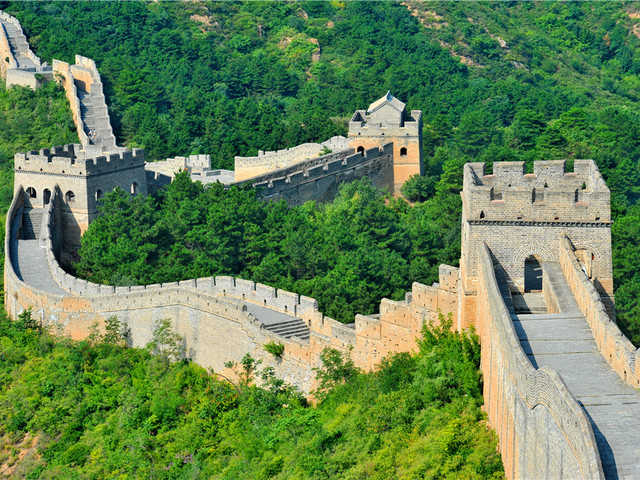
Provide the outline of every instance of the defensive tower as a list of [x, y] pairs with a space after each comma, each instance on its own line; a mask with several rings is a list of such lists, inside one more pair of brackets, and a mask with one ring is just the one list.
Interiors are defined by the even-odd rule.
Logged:
[[140, 148], [107, 155], [91, 156], [83, 150], [79, 144], [68, 144], [47, 149], [16, 154], [14, 158], [15, 184], [16, 191], [22, 185], [25, 192], [25, 208], [40, 209], [49, 203], [55, 188], [59, 188], [63, 199], [62, 219], [64, 223], [65, 243], [70, 247], [79, 246], [80, 235], [87, 229], [89, 224], [98, 214], [97, 208], [103, 195], [118, 187], [132, 195], [147, 194], [147, 190], [144, 167], [144, 154]]
[[367, 110], [357, 110], [351, 119], [349, 125], [349, 146], [359, 152], [363, 152], [368, 149], [381, 146], [393, 141], [394, 175], [394, 192], [399, 193], [401, 185], [412, 176], [416, 174], [423, 175], [422, 130], [422, 110], [412, 110], [410, 114], [406, 111], [405, 104], [387, 92], [387, 94], [370, 105]]
[[566, 235], [574, 245], [583, 269], [591, 279], [606, 303], [612, 308], [613, 290], [611, 255], [611, 237], [610, 196], [609, 191], [593, 160], [575, 160], [573, 172], [567, 172], [565, 160], [534, 162], [534, 174], [526, 174], [524, 162], [496, 162], [493, 166], [493, 174], [486, 175], [484, 163], [470, 163], [465, 165], [464, 173], [461, 263], [462, 303], [466, 319], [474, 318], [478, 273], [478, 255], [485, 242], [503, 270], [511, 291], [520, 293], [542, 289], [539, 262], [556, 260], [562, 237]]

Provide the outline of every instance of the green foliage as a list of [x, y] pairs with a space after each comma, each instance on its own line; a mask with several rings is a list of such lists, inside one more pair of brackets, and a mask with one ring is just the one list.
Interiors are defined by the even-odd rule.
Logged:
[[279, 342], [275, 342], [271, 341], [263, 345], [264, 350], [280, 360], [284, 352], [285, 348], [284, 344]]
[[185, 357], [186, 349], [184, 342], [184, 338], [173, 330], [170, 319], [161, 319], [156, 322], [153, 332], [151, 341], [147, 344], [146, 348], [150, 353], [163, 362], [167, 364], [177, 361]]
[[[275, 377], [272, 369], [259, 369], [259, 363], [247, 355], [239, 365], [246, 375], [238, 386], [216, 378], [197, 365], [184, 362], [166, 363], [161, 369], [147, 349], [126, 348], [110, 340], [109, 331], [122, 332], [122, 325], [112, 318], [104, 336], [93, 343], [57, 338], [31, 324], [29, 312], [13, 323], [2, 313], [0, 317], [0, 430], [5, 460], [15, 462], [17, 478], [108, 478], [114, 476], [129, 478], [416, 478], [502, 478], [502, 471], [496, 437], [482, 420], [476, 337], [452, 333], [444, 327], [425, 330], [418, 355], [401, 354], [387, 358], [376, 372], [365, 374], [355, 369], [348, 358], [334, 351], [323, 351], [325, 386], [322, 402], [312, 407], [290, 386]], [[20, 457], [18, 445], [28, 432], [39, 455]], [[170, 331], [166, 322], [159, 321], [154, 338]], [[425, 385], [454, 385], [448, 393]]]

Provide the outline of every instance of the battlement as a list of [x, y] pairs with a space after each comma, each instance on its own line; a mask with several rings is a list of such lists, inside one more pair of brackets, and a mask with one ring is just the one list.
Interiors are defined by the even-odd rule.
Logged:
[[144, 151], [140, 149], [127, 150], [117, 153], [94, 156], [83, 150], [80, 144], [68, 144], [38, 151], [32, 151], [25, 153], [19, 153], [14, 156], [14, 170], [22, 172], [33, 172], [60, 175], [88, 176], [103, 173], [110, 173], [116, 170], [144, 165]]
[[236, 156], [234, 161], [235, 169], [235, 180], [240, 181], [291, 167], [297, 164], [313, 158], [318, 158], [325, 149], [336, 150], [343, 150], [348, 148], [347, 138], [336, 136], [322, 143], [306, 143], [289, 148], [275, 151], [259, 151], [257, 156], [246, 157]]
[[485, 163], [470, 163], [465, 165], [463, 194], [464, 200], [464, 218], [469, 221], [481, 222], [509, 221], [514, 222], [551, 222], [610, 223], [610, 196], [609, 191], [595, 163], [591, 160], [575, 160], [573, 172], [566, 172], [566, 160], [534, 162], [534, 174], [526, 174], [524, 162], [496, 162], [493, 166], [493, 174], [485, 175]]
[[[264, 189], [262, 195], [267, 198], [278, 200], [283, 192], [295, 190], [299, 192], [292, 203], [302, 203], [307, 200], [320, 200], [332, 196], [341, 181], [369, 176], [379, 188], [391, 188], [393, 151], [393, 144], [386, 144], [380, 148], [372, 148], [359, 153], [353, 153], [349, 150], [329, 155], [298, 164], [283, 172], [284, 176], [268, 175], [268, 179], [258, 178], [253, 186]], [[362, 167], [373, 167], [371, 172]], [[380, 165], [375, 165], [380, 160]], [[329, 179], [323, 183], [324, 179]]]
[[405, 112], [395, 116], [378, 116], [370, 115], [364, 110], [357, 110], [352, 117], [349, 123], [349, 137], [366, 136], [398, 136], [417, 137], [421, 135], [422, 123], [422, 111], [413, 109], [409, 115]]

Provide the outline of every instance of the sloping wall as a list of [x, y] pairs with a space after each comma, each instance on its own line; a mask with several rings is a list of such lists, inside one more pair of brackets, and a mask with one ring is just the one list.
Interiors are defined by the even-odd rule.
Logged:
[[485, 243], [479, 252], [478, 313], [477, 326], [481, 341], [481, 367], [484, 379], [484, 391], [485, 407], [491, 424], [500, 437], [500, 449], [507, 478], [582, 478], [603, 479], [604, 476], [594, 435], [587, 417], [556, 371], [545, 367], [536, 370], [523, 351], [517, 336], [495, 274], [491, 253]]

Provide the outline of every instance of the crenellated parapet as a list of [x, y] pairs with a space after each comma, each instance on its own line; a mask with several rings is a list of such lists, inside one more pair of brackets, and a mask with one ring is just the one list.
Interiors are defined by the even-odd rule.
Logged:
[[32, 151], [25, 153], [19, 153], [14, 156], [14, 169], [20, 172], [41, 173], [51, 175], [64, 175], [83, 176], [112, 173], [116, 170], [144, 167], [144, 153], [142, 149], [125, 150], [117, 153], [92, 155], [82, 149], [80, 144], [67, 144], [37, 151]]
[[332, 199], [336, 194], [341, 183], [368, 177], [377, 188], [393, 192], [393, 144], [386, 144], [381, 147], [377, 147], [354, 153], [352, 149], [309, 160], [284, 170], [268, 174], [264, 177], [258, 177], [251, 180], [263, 198], [276, 201], [284, 198], [291, 205], [301, 204], [308, 200], [325, 201]]
[[461, 266], [463, 287], [466, 293], [464, 303], [468, 313], [467, 318], [472, 318], [474, 293], [477, 289], [478, 269], [478, 253], [482, 244], [487, 244], [506, 273], [506, 278], [512, 290], [522, 292], [539, 288], [525, 283], [526, 268], [537, 263], [556, 259], [562, 236], [566, 235], [577, 245], [590, 276], [604, 295], [613, 299], [613, 288], [611, 254], [611, 238], [610, 193], [593, 160], [574, 160], [574, 172], [567, 172], [565, 160], [535, 162], [533, 174], [527, 174], [524, 162], [494, 162], [492, 174], [486, 174], [484, 163], [470, 163], [465, 165], [462, 198], [463, 205]]
[[465, 188], [463, 192], [465, 209], [464, 216], [469, 221], [496, 222], [503, 221], [581, 223], [610, 223], [610, 193], [593, 160], [575, 160], [573, 172], [566, 172], [566, 160], [534, 162], [534, 172], [530, 174], [525, 173], [525, 162], [496, 162], [493, 166], [493, 174], [486, 175], [484, 163], [468, 163], [465, 168]]
[[306, 143], [289, 148], [275, 151], [259, 151], [257, 156], [246, 157], [236, 156], [234, 161], [235, 179], [236, 182], [261, 176], [273, 172], [275, 173], [284, 169], [294, 167], [298, 164], [314, 158], [322, 157], [324, 151], [340, 152], [348, 148], [348, 140], [344, 137], [336, 136], [322, 143]]

